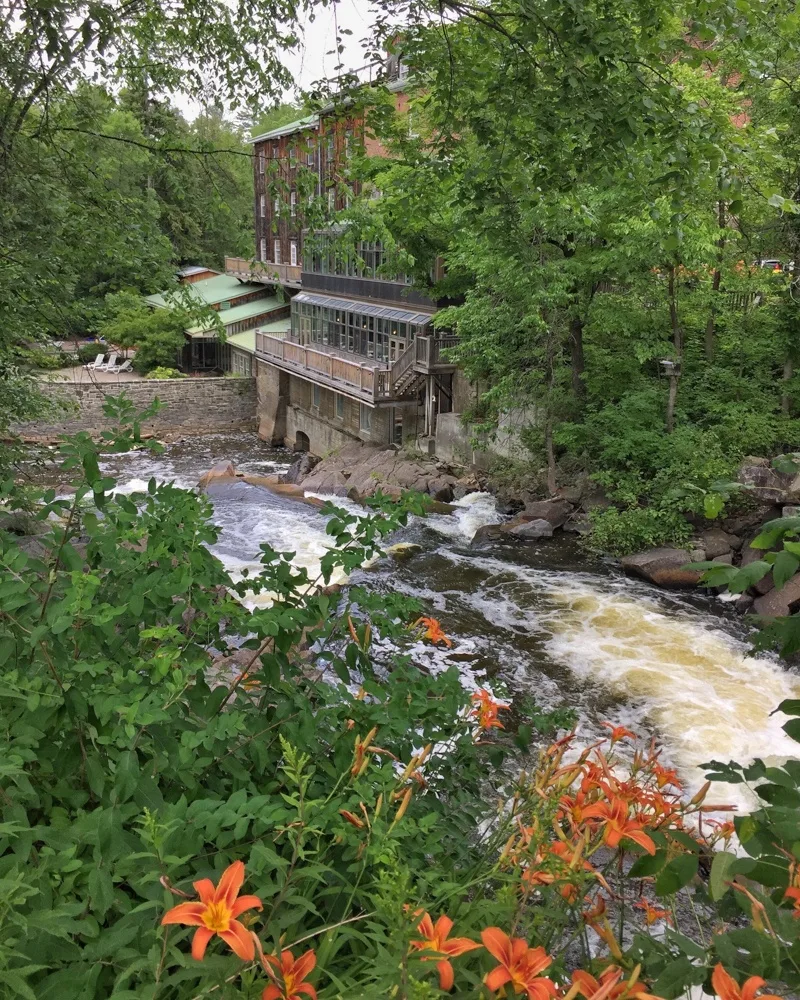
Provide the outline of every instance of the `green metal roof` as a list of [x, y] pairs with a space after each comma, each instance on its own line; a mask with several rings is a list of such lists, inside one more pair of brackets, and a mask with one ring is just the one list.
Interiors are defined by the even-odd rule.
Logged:
[[252, 283], [243, 282], [232, 276], [225, 274], [221, 274], [214, 277], [201, 280], [182, 286], [177, 283], [174, 288], [163, 292], [147, 296], [145, 300], [155, 307], [164, 307], [170, 305], [165, 298], [170, 294], [181, 290], [182, 294], [187, 294], [199, 302], [209, 305], [214, 305], [247, 293], [264, 289], [263, 285]]
[[228, 337], [226, 342], [230, 345], [254, 354], [255, 350], [255, 337], [257, 331], [268, 333], [275, 337], [279, 337], [289, 332], [291, 328], [291, 321], [289, 317], [260, 325], [256, 328]]
[[[219, 311], [218, 315], [226, 328], [238, 322], [264, 314], [266, 315], [286, 307], [288, 303], [285, 299], [274, 296], [269, 296], [246, 303], [242, 305]], [[211, 327], [198, 325], [187, 329], [187, 333], [191, 336], [201, 336], [205, 334], [214, 332]]]
[[262, 141], [276, 138], [312, 127], [316, 127], [319, 122], [319, 117], [316, 113], [276, 128], [249, 140], [250, 143], [257, 143]]

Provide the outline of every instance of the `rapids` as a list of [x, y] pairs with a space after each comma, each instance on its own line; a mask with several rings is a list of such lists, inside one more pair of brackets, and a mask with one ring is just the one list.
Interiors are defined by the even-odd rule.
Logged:
[[[601, 732], [604, 719], [623, 722], [642, 736], [654, 735], [691, 790], [702, 784], [701, 764], [711, 759], [746, 761], [758, 756], [772, 762], [798, 755], [798, 747], [781, 729], [785, 717], [772, 713], [782, 699], [800, 696], [800, 676], [770, 656], [748, 656], [746, 628], [718, 598], [670, 593], [623, 577], [613, 566], [591, 559], [565, 536], [526, 547], [471, 550], [468, 543], [479, 526], [499, 520], [489, 494], [472, 494], [458, 503], [456, 514], [416, 519], [390, 541], [415, 542], [423, 550], [408, 560], [383, 559], [357, 573], [375, 587], [405, 591], [426, 601], [455, 645], [452, 651], [419, 644], [415, 651], [435, 671], [456, 663], [466, 686], [475, 687], [486, 676], [516, 695], [530, 695], [543, 707], [572, 706], [579, 712], [581, 737], [589, 741]], [[295, 561], [314, 575], [329, 541], [323, 517], [316, 509], [255, 487], [241, 498], [215, 501], [215, 519], [222, 531], [213, 549], [233, 575], [258, 568], [258, 546], [263, 542], [295, 553]], [[141, 451], [113, 457], [103, 465], [125, 493], [145, 488], [150, 476], [190, 489], [213, 463], [229, 458], [240, 471], [262, 475], [286, 468], [292, 456], [269, 449], [252, 435], [210, 436], [169, 446], [161, 457]], [[746, 810], [752, 800], [743, 786], [720, 786], [714, 801], [725, 799]]]

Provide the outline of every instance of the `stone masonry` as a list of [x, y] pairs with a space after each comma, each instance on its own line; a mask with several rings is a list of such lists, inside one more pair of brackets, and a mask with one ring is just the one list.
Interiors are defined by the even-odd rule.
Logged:
[[46, 442], [57, 439], [59, 435], [85, 431], [95, 434], [108, 427], [108, 420], [103, 412], [105, 396], [125, 393], [139, 412], [157, 398], [165, 405], [158, 414], [143, 426], [143, 430], [157, 434], [202, 433], [255, 428], [257, 407], [255, 378], [193, 378], [159, 381], [128, 382], [120, 386], [87, 384], [45, 383], [41, 387], [45, 395], [65, 403], [64, 412], [51, 414], [42, 420], [12, 426], [12, 430], [27, 441]]

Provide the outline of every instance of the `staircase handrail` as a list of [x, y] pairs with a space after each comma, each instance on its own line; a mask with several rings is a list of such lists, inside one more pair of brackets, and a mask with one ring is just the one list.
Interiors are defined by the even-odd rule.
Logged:
[[415, 343], [413, 340], [410, 345], [406, 348], [391, 366], [391, 382], [393, 390], [401, 377], [414, 365], [416, 357], [416, 350]]

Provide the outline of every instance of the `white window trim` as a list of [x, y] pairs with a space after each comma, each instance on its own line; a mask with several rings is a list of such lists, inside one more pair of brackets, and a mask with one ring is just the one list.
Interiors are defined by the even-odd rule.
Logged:
[[291, 217], [296, 217], [296, 212], [297, 204], [296, 191], [292, 190], [290, 193], [290, 213]]
[[266, 217], [266, 195], [261, 193], [260, 198], [260, 213], [261, 217]]
[[260, 240], [260, 255], [262, 261], [267, 261], [267, 241], [265, 237]]
[[280, 239], [275, 239], [273, 242], [273, 262], [277, 264], [281, 264], [281, 243]]
[[293, 240], [290, 243], [290, 264], [293, 266], [297, 266], [298, 262], [298, 246], [297, 241]]

